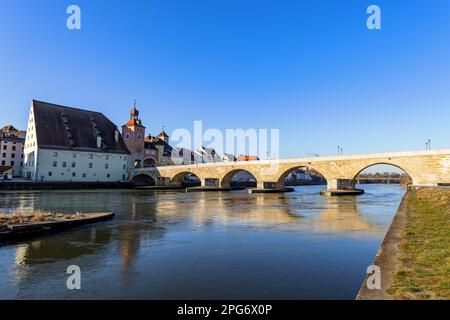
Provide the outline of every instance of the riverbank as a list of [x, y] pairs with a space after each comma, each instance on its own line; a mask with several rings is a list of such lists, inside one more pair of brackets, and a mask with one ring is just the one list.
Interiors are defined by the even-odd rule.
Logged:
[[13, 181], [9, 182], [0, 182], [0, 190], [57, 190], [80, 189], [126, 189], [133, 188], [134, 184], [131, 182], [65, 182], [42, 182], [20, 181]]
[[366, 277], [357, 298], [362, 300], [385, 299], [450, 299], [450, 188], [421, 188], [417, 190], [411, 190], [407, 192], [376, 256], [373, 264], [379, 266], [381, 271], [381, 289], [375, 289], [369, 290], [366, 285], [367, 281]]

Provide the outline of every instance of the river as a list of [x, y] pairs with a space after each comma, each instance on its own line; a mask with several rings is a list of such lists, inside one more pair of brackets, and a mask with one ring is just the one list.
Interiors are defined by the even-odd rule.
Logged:
[[[2, 192], [0, 196], [0, 208], [7, 209], [18, 208], [25, 212], [40, 209], [62, 212], [96, 212], [113, 211], [117, 214], [112, 220], [49, 236], [12, 245], [0, 247], [0, 299], [354, 299], [365, 275], [403, 197], [405, 191], [400, 185], [364, 185], [365, 194], [357, 197], [324, 197], [319, 195], [320, 186], [295, 187], [295, 192], [283, 194], [249, 194], [245, 191], [192, 193], [140, 190], [86, 190]], [[67, 290], [68, 265], [78, 265], [81, 270], [81, 290]]]

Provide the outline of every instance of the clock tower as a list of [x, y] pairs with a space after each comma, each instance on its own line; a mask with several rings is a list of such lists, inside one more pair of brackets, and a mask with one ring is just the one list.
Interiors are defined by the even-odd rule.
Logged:
[[131, 162], [133, 167], [143, 167], [145, 153], [144, 148], [145, 127], [143, 126], [139, 117], [139, 112], [136, 108], [136, 102], [134, 102], [134, 106], [130, 111], [130, 119], [126, 124], [122, 126], [122, 135], [125, 143], [127, 147], [131, 154]]

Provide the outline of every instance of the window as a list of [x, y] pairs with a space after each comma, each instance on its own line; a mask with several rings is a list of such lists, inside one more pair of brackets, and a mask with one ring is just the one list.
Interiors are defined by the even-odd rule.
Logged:
[[16, 151], [16, 146], [14, 144], [12, 147], [12, 151]]
[[15, 153], [12, 153], [11, 156], [11, 158], [15, 158]]
[[93, 167], [93, 163], [89, 163], [89, 168], [92, 169]]
[[6, 153], [4, 153], [3, 152], [2, 157], [6, 158]]
[[76, 164], [75, 162], [72, 162], [71, 167], [74, 168], [75, 168]]
[[48, 172], [48, 176], [51, 177], [52, 176], [52, 172], [50, 172], [52, 171]]
[[58, 152], [54, 152], [53, 156], [56, 157], [58, 156]]
[[53, 161], [53, 167], [57, 167], [57, 161]]
[[76, 177], [76, 172], [72, 172], [72, 177]]
[[107, 178], [110, 178], [110, 174], [107, 174]]
[[11, 161], [10, 166], [14, 166], [15, 164], [15, 162], [13, 161]]
[[82, 176], [84, 178], [86, 178], [86, 173], [83, 173]]
[[7, 150], [7, 145], [5, 145], [7, 144], [3, 145], [3, 150]]
[[105, 164], [105, 169], [108, 169], [109, 167], [109, 165], [107, 164]]
[[67, 164], [65, 161], [63, 162], [62, 163], [62, 167], [65, 168], [66, 168]]
[[4, 160], [2, 160], [1, 164], [2, 162], [2, 166], [5, 166], [6, 165], [6, 161]]
[[126, 165], [124, 163], [123, 167], [124, 171], [126, 169]]

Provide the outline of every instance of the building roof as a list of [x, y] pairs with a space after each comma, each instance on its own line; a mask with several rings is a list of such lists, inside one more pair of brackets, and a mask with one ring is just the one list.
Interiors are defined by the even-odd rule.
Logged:
[[162, 139], [158, 137], [157, 138], [153, 140], [153, 144], [156, 146], [158, 145], [163, 146], [163, 155], [166, 156], [171, 156], [173, 147], [171, 146]]
[[15, 128], [13, 125], [9, 124], [0, 129], [0, 139], [9, 138], [13, 138], [24, 139], [26, 135], [26, 131], [21, 131]]
[[1, 127], [0, 131], [4, 132], [11, 131], [18, 131], [13, 125], [9, 124], [5, 125], [2, 129]]
[[[128, 154], [129, 152], [115, 124], [101, 113], [53, 104], [41, 101], [33, 100], [32, 104], [34, 116], [37, 143], [40, 148], [49, 149], [59, 149], [81, 151], [103, 152], [114, 153], [124, 153]], [[102, 142], [100, 147], [96, 144], [100, 136]]]
[[238, 155], [237, 157], [237, 161], [251, 161], [258, 160], [260, 159], [256, 156], [248, 155]]
[[133, 127], [131, 126], [146, 128], [142, 125], [142, 121], [139, 118], [139, 112], [136, 107], [136, 103], [135, 101], [133, 107], [130, 111], [130, 118], [127, 123], [122, 126], [123, 127]]
[[158, 150], [153, 143], [153, 142], [146, 140], [145, 140], [144, 144], [144, 148], [146, 149], [153, 150]]
[[163, 130], [158, 134], [158, 137], [169, 137], [167, 133]]

